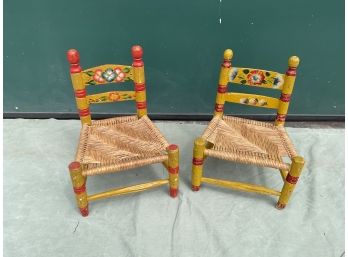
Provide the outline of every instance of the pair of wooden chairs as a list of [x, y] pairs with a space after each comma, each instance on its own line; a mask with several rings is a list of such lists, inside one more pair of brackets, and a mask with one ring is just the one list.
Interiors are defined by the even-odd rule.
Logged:
[[[140, 46], [133, 46], [131, 51], [133, 58], [132, 66], [108, 64], [84, 70], [80, 66], [79, 53], [73, 49], [68, 51], [67, 56], [70, 66], [71, 77], [82, 127], [75, 161], [68, 166], [78, 206], [83, 217], [88, 215], [88, 203], [92, 201], [118, 195], [137, 192], [169, 184], [169, 196], [176, 197], [178, 193], [179, 149], [177, 145], [169, 144], [164, 137], [147, 116], [145, 78], [144, 74], [143, 51]], [[224, 60], [221, 68], [214, 117], [201, 137], [195, 140], [194, 145], [192, 171], [192, 191], [199, 191], [202, 182], [225, 187], [246, 191], [279, 196], [277, 208], [281, 209], [285, 207], [290, 197], [304, 164], [303, 158], [298, 156], [283, 126], [295, 80], [299, 60], [296, 56], [289, 59], [289, 68], [285, 74], [269, 71], [246, 68], [232, 68], [231, 63], [233, 52], [229, 49], [224, 52]], [[256, 185], [203, 177], [203, 167], [204, 159], [208, 156], [231, 161], [275, 168], [279, 169], [284, 182], [281, 192]], [[86, 177], [135, 168], [161, 162], [167, 169], [169, 174], [168, 178], [122, 188], [117, 188], [104, 192], [91, 195], [86, 195]], [[224, 102], [230, 102], [261, 107], [278, 109], [275, 125], [268, 123], [244, 119], [223, 115]], [[93, 104], [135, 100], [138, 115], [92, 121], [89, 106]], [[270, 88], [281, 90], [280, 99], [256, 95], [227, 92], [227, 86], [228, 82], [251, 86]], [[135, 91], [116, 91], [87, 95], [86, 86], [124, 82], [130, 80], [134, 81]], [[283, 157], [291, 158], [291, 164], [284, 162]]]

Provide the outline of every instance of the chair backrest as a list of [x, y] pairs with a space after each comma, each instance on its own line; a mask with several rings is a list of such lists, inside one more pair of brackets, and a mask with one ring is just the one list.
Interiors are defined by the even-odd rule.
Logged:
[[[230, 48], [224, 51], [224, 59], [221, 67], [219, 79], [219, 85], [218, 85], [214, 115], [223, 115], [223, 111], [225, 102], [229, 102], [252, 106], [259, 107], [277, 109], [277, 114], [275, 122], [276, 125], [284, 125], [296, 77], [296, 70], [300, 61], [297, 56], [290, 57], [288, 61], [288, 69], [285, 75], [277, 72], [258, 69], [234, 67], [232, 67], [231, 62], [233, 56], [233, 52]], [[271, 97], [260, 95], [241, 93], [227, 92], [228, 83], [233, 83], [247, 86], [269, 88], [279, 90], [281, 90], [281, 94], [279, 99]]]
[[[142, 58], [143, 54], [143, 50], [141, 46], [133, 46], [131, 50], [133, 61], [132, 66], [109, 64], [99, 66], [83, 70], [80, 65], [80, 57], [78, 51], [74, 49], [70, 49], [67, 53], [67, 58], [70, 64], [70, 72], [75, 95], [76, 102], [82, 124], [91, 124], [90, 104], [95, 104], [134, 100], [136, 101], [137, 115], [139, 118], [147, 114], [145, 78], [144, 73], [144, 64]], [[90, 86], [124, 82], [129, 80], [133, 80], [135, 87], [135, 91], [110, 91], [97, 94], [87, 95], [86, 87]]]

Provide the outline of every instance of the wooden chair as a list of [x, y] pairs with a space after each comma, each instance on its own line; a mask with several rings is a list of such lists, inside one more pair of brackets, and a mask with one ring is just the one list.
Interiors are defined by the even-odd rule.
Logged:
[[[176, 197], [178, 192], [179, 151], [177, 145], [170, 145], [147, 116], [145, 80], [144, 74], [143, 51], [140, 46], [133, 46], [131, 51], [133, 58], [132, 66], [108, 64], [83, 70], [79, 64], [80, 58], [77, 50], [72, 49], [67, 52], [67, 58], [70, 64], [70, 72], [77, 106], [82, 126], [77, 153], [74, 161], [68, 166], [78, 206], [83, 217], [88, 215], [88, 202], [118, 195], [142, 191], [164, 185], [169, 183], [169, 192], [171, 197]], [[163, 163], [169, 173], [169, 178], [112, 190], [87, 196], [86, 189], [86, 182], [87, 176], [92, 176], [140, 167], [155, 163]], [[92, 121], [89, 106], [94, 104], [117, 102], [135, 99], [137, 115], [120, 117], [96, 121]], [[116, 91], [87, 95], [86, 87], [90, 86], [129, 81], [134, 80], [135, 91]]]
[[[232, 50], [228, 49], [224, 51], [224, 60], [221, 66], [219, 82], [217, 93], [214, 117], [200, 138], [195, 139], [193, 153], [192, 180], [192, 191], [198, 191], [202, 182], [218, 186], [250, 192], [279, 196], [276, 208], [283, 209], [287, 204], [297, 182], [304, 164], [304, 158], [298, 155], [285, 130], [284, 125], [296, 76], [296, 69], [299, 64], [299, 58], [295, 56], [289, 58], [289, 67], [285, 75], [277, 72], [247, 68], [231, 67], [231, 61], [233, 54]], [[282, 190], [278, 191], [257, 185], [243, 183], [232, 181], [202, 177], [204, 160], [207, 156], [235, 162], [279, 169], [284, 183]], [[278, 109], [275, 124], [222, 115], [225, 102], [229, 102], [258, 107]], [[231, 92], [227, 92], [227, 83], [234, 83], [246, 86], [270, 88], [282, 91], [279, 99], [258, 95]], [[291, 164], [285, 163], [283, 157], [291, 158]]]

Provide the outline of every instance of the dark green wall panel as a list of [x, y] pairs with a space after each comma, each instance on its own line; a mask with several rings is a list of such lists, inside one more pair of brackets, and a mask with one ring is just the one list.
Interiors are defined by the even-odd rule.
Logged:
[[[145, 71], [147, 80], [149, 113], [169, 114], [212, 114], [220, 64], [224, 48], [232, 48], [234, 52], [233, 63], [237, 66], [245, 66], [282, 71], [286, 70], [288, 57], [295, 54], [301, 57], [301, 62], [290, 113], [300, 115], [344, 115], [344, 1], [302, 0], [283, 1], [269, 0], [259, 1], [213, 0], [209, 1], [195, 0], [160, 1], [148, 0], [119, 1], [103, 0], [96, 1], [38, 0], [34, 1], [4, 0], [4, 112], [75, 112], [75, 105], [65, 55], [66, 49], [77, 48], [81, 55], [81, 65], [85, 68], [105, 63], [131, 64], [130, 47], [134, 44], [141, 44], [144, 48]], [[129, 113], [134, 111], [134, 105], [129, 103], [105, 105], [95, 108], [94, 112], [121, 113]], [[268, 110], [232, 105], [226, 109], [231, 114], [268, 114]], [[131, 88], [131, 85], [116, 85], [116, 89]], [[231, 89], [240, 90], [241, 86], [231, 86]], [[270, 92], [259, 89], [256, 93]]]

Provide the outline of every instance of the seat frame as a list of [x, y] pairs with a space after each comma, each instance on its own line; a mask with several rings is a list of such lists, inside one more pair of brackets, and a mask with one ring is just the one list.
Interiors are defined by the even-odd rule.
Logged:
[[[275, 126], [284, 126], [290, 100], [296, 77], [296, 70], [299, 64], [299, 58], [295, 56], [290, 57], [288, 63], [288, 69], [285, 75], [273, 72], [264, 71], [273, 74], [279, 74], [284, 78], [284, 82], [281, 88], [281, 95], [279, 99], [251, 94], [227, 93], [227, 87], [229, 82], [241, 84], [229, 78], [232, 68], [231, 62], [233, 55], [231, 48], [224, 51], [224, 58], [221, 67], [217, 92], [215, 107], [214, 117], [218, 116], [222, 118], [224, 106], [225, 102], [230, 102], [258, 107], [263, 107], [277, 109], [277, 113], [275, 121]], [[291, 159], [291, 166], [287, 169], [279, 169], [284, 184], [281, 191], [279, 191], [258, 185], [205, 177], [203, 175], [203, 167], [204, 161], [209, 155], [209, 150], [213, 145], [201, 137], [194, 140], [191, 183], [193, 191], [199, 191], [202, 182], [213, 185], [243, 191], [278, 196], [278, 201], [276, 205], [276, 209], [284, 209], [288, 203], [304, 166], [304, 158], [301, 156], [293, 156]], [[264, 99], [271, 103], [269, 106], [259, 105], [257, 99]], [[261, 84], [260, 87], [269, 87]]]
[[[116, 65], [122, 67], [126, 67], [130, 71], [126, 79], [134, 81], [135, 91], [123, 91], [105, 92], [113, 94], [124, 93], [126, 99], [119, 99], [119, 97], [112, 99], [106, 99], [104, 93], [87, 96], [86, 85], [105, 84], [111, 81], [96, 78], [96, 81], [92, 80], [86, 83], [84, 76], [96, 73], [101, 68], [114, 68], [115, 65], [104, 65], [84, 70], [80, 67], [80, 56], [77, 50], [71, 48], [67, 53], [67, 58], [70, 65], [70, 73], [75, 96], [76, 103], [78, 110], [82, 126], [90, 126], [92, 122], [89, 105], [93, 103], [99, 103], [129, 100], [135, 100], [137, 112], [137, 116], [139, 119], [144, 116], [147, 116], [146, 91], [144, 71], [143, 52], [141, 46], [133, 46], [131, 52], [133, 59], [132, 66]], [[85, 165], [77, 161], [70, 163], [69, 168], [70, 175], [78, 207], [82, 216], [88, 216], [89, 212], [89, 202], [114, 196], [138, 192], [158, 187], [164, 185], [169, 184], [169, 193], [172, 198], [176, 197], [178, 193], [179, 157], [179, 149], [177, 145], [171, 144], [166, 149], [168, 158], [163, 161], [162, 163], [169, 173], [168, 179], [162, 179], [140, 184], [119, 188], [112, 189], [107, 191], [87, 196], [86, 187], [87, 174]], [[146, 166], [147, 164], [137, 166], [137, 167]], [[116, 80], [112, 82], [122, 82]]]

